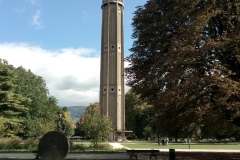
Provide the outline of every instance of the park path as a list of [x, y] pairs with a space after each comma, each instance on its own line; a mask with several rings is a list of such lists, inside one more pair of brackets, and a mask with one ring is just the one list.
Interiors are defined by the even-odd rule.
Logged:
[[124, 146], [119, 143], [115, 142], [111, 142], [109, 143], [113, 148], [114, 149], [128, 149], [128, 148]]

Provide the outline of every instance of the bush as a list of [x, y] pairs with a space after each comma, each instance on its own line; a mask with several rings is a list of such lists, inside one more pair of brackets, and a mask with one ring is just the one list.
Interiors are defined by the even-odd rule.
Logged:
[[39, 142], [39, 139], [34, 138], [31, 138], [27, 139], [23, 141], [24, 147], [24, 149], [31, 150], [37, 150]]
[[112, 150], [112, 147], [108, 144], [98, 144], [97, 146], [92, 144], [88, 147], [88, 150]]
[[70, 141], [70, 150], [73, 151], [87, 151], [85, 150], [92, 151], [97, 151], [95, 150], [100, 151], [98, 150], [108, 151], [113, 150], [111, 145], [107, 144], [99, 144], [96, 146], [92, 145], [94, 144], [87, 145], [74, 143], [75, 142]]
[[83, 151], [87, 149], [87, 147], [82, 144], [76, 144], [70, 141], [70, 150], [75, 151]]
[[21, 150], [19, 149], [24, 150], [36, 150], [38, 145], [39, 141], [38, 139], [32, 139], [34, 138], [23, 140], [19, 138], [12, 139], [10, 138], [4, 138], [0, 140], [0, 150]]

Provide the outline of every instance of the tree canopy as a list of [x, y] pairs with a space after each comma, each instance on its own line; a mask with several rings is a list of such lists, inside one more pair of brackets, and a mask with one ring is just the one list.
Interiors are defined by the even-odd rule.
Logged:
[[74, 135], [74, 122], [71, 118], [70, 112], [68, 111], [67, 107], [63, 107], [61, 112], [60, 113], [60, 118], [58, 130], [64, 134], [68, 136], [70, 136]]
[[194, 134], [199, 128], [206, 127], [208, 123], [215, 124], [234, 125], [240, 126], [239, 118], [240, 116], [240, 25], [240, 0], [193, 0], [189, 1], [185, 0], [150, 0], [143, 6], [139, 6], [135, 12], [132, 25], [133, 27], [133, 33], [131, 37], [135, 39], [131, 50], [132, 54], [125, 59], [131, 64], [126, 69], [127, 84], [132, 87], [133, 91], [141, 95], [142, 98], [147, 98], [150, 104], [154, 106], [158, 121], [161, 121], [161, 128], [165, 128], [166, 134], [177, 136]]
[[133, 138], [139, 138], [141, 139], [145, 137], [146, 138], [150, 137], [152, 135], [146, 135], [144, 127], [145, 128], [149, 128], [150, 125], [152, 127], [151, 123], [152, 123], [154, 113], [153, 112], [152, 106], [148, 105], [145, 101], [141, 99], [139, 95], [136, 95], [131, 89], [126, 93], [125, 98], [125, 118], [126, 123], [125, 125], [127, 130], [133, 131]]
[[99, 104], [97, 103], [93, 103], [95, 104], [90, 104], [86, 109], [86, 110], [85, 114], [82, 115], [80, 119], [80, 126], [79, 126], [84, 133], [84, 134], [86, 138], [90, 138], [92, 143], [94, 147], [97, 147], [99, 142], [103, 142], [104, 141], [109, 137], [113, 130], [111, 120], [104, 116], [100, 115], [99, 108]]
[[46, 83], [44, 79], [40, 76], [36, 75], [29, 70], [27, 70], [20, 66], [21, 67], [15, 68], [13, 68], [14, 72], [15, 72], [16, 78], [14, 83], [17, 84], [15, 89], [14, 92], [20, 94], [28, 100], [23, 102], [23, 103], [29, 110], [28, 115], [27, 113], [25, 124], [24, 131], [22, 134], [23, 137], [40, 137], [49, 131], [52, 131], [57, 129], [57, 127], [61, 110], [59, 106], [57, 106], [57, 99], [49, 94], [49, 91], [46, 85]]
[[19, 136], [24, 138], [31, 137], [40, 137], [44, 134], [49, 131], [56, 130], [59, 119], [59, 114], [61, 110], [57, 105], [57, 99], [50, 95], [47, 87], [45, 82], [43, 78], [34, 74], [29, 70], [27, 70], [22, 67], [15, 68], [11, 65], [5, 60], [1, 60], [0, 63], [0, 113], [1, 123], [0, 128], [4, 129], [4, 133], [0, 133], [0, 136], [11, 137]]
[[0, 116], [2, 121], [1, 128], [3, 131], [2, 136], [14, 137], [16, 136], [22, 131], [24, 119], [28, 112], [28, 108], [21, 104], [25, 100], [24, 97], [20, 94], [14, 93], [14, 90], [16, 86], [14, 83], [15, 76], [13, 72], [8, 66], [9, 66], [7, 61], [5, 60], [0, 60]]

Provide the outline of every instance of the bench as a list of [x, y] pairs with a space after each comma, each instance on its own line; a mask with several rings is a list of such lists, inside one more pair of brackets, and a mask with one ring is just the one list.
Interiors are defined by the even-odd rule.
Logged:
[[154, 158], [157, 159], [157, 155], [160, 155], [160, 150], [156, 150], [150, 149], [152, 150], [148, 149], [150, 150], [144, 150], [138, 149], [140, 150], [136, 149], [138, 150], [130, 149], [132, 150], [126, 150], [128, 156], [129, 155], [130, 155], [130, 159], [132, 159], [134, 156], [136, 160], [137, 158], [137, 156], [141, 154], [142, 155], [146, 155], [150, 157], [150, 160], [152, 157], [156, 157]]
[[36, 159], [39, 159], [41, 157], [38, 155], [38, 151], [37, 150], [33, 150], [35, 151], [31, 151], [36, 154]]

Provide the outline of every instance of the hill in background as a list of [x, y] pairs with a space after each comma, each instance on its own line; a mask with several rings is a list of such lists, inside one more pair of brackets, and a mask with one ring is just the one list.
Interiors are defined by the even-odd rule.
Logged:
[[80, 117], [83, 113], [84, 115], [85, 109], [88, 107], [86, 106], [68, 106], [67, 108], [71, 115], [71, 118], [74, 120], [79, 120]]

